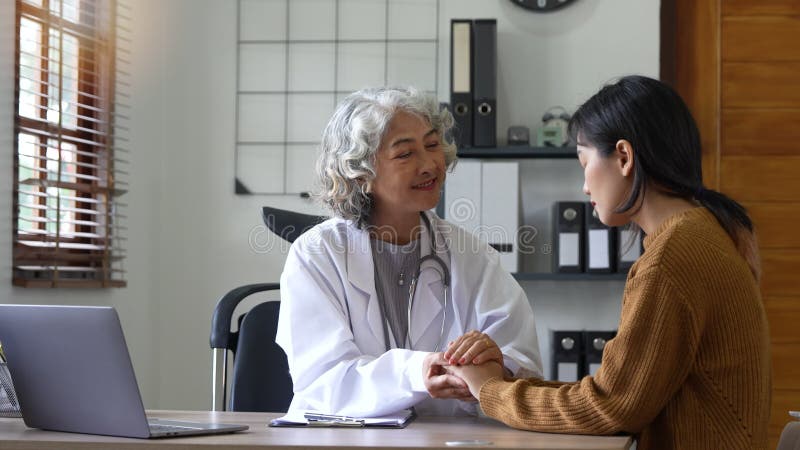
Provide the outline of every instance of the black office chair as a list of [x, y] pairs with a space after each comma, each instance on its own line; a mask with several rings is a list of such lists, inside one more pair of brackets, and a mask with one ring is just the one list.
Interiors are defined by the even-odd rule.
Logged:
[[[238, 331], [231, 331], [234, 310], [241, 301], [253, 294], [279, 290], [279, 283], [260, 283], [237, 287], [221, 297], [216, 306], [212, 318], [210, 344], [212, 351], [212, 410], [272, 412], [286, 412], [293, 396], [293, 388], [285, 353], [275, 342], [279, 309], [279, 301], [267, 301], [256, 305], [237, 319]], [[262, 207], [262, 216], [265, 224], [273, 233], [291, 243], [304, 232], [327, 218], [267, 207]], [[230, 402], [226, 404], [227, 366], [228, 350], [233, 356], [233, 373], [230, 383]]]

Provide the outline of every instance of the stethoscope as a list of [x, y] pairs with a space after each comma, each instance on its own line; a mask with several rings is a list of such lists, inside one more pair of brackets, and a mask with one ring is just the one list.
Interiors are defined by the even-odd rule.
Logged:
[[[407, 315], [407, 322], [408, 326], [406, 339], [408, 348], [411, 349], [412, 322], [411, 317], [412, 309], [418, 281], [422, 270], [422, 265], [427, 261], [432, 261], [437, 264], [439, 268], [428, 266], [439, 273], [442, 280], [444, 295], [444, 301], [440, 334], [434, 352], [439, 352], [444, 333], [448, 303], [450, 279], [450, 273], [446, 264], [435, 252], [438, 247], [436, 240], [436, 233], [432, 226], [428, 217], [424, 212], [420, 212], [421, 217], [431, 237], [431, 248], [429, 254], [421, 257], [416, 270], [409, 287], [409, 293]], [[387, 344], [388, 342], [387, 324], [384, 323], [384, 332]]]
[[[444, 295], [444, 300], [442, 318], [439, 337], [434, 352], [439, 352], [443, 338], [446, 323], [449, 294], [450, 278], [450, 273], [447, 264], [435, 253], [438, 246], [436, 238], [436, 233], [428, 217], [424, 212], [420, 212], [421, 218], [429, 232], [431, 241], [431, 246], [430, 253], [420, 258], [409, 287], [409, 292], [407, 312], [407, 321], [408, 326], [406, 336], [406, 345], [408, 349], [412, 349], [411, 343], [412, 329], [412, 322], [411, 318], [414, 299], [416, 292], [418, 280], [423, 270], [423, 264], [430, 260], [438, 266], [438, 268], [431, 265], [427, 267], [438, 272], [442, 280]], [[381, 308], [381, 313], [383, 317], [383, 328], [384, 340], [386, 351], [390, 350], [389, 328], [383, 308]], [[349, 302], [345, 298], [345, 303], [351, 334], [353, 331], [352, 319], [350, 313]]]

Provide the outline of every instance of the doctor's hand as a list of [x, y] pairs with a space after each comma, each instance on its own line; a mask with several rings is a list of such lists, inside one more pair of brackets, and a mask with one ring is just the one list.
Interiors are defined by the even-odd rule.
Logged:
[[468, 332], [449, 343], [444, 355], [450, 365], [482, 364], [493, 360], [503, 367], [503, 356], [502, 352], [495, 342], [486, 334], [474, 330]]
[[505, 369], [493, 360], [486, 363], [478, 365], [464, 365], [451, 368], [452, 373], [467, 383], [469, 390], [474, 398], [479, 399], [480, 390], [484, 383], [490, 379], [495, 378], [504, 378]]
[[423, 377], [426, 388], [432, 398], [447, 399], [456, 399], [464, 401], [476, 401], [476, 399], [471, 395], [467, 385], [464, 381], [450, 372], [450, 368], [447, 361], [441, 352], [427, 354], [423, 361]]

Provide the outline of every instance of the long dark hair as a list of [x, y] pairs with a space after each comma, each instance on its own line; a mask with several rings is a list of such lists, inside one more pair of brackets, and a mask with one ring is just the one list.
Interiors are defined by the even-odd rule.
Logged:
[[604, 87], [577, 110], [569, 123], [569, 133], [574, 141], [578, 137], [597, 148], [602, 156], [607, 157], [614, 151], [618, 141], [625, 138], [635, 150], [632, 191], [616, 213], [637, 212], [648, 188], [658, 189], [669, 195], [696, 201], [710, 211], [729, 235], [748, 264], [757, 281], [760, 277], [760, 264], [753, 224], [744, 207], [724, 194], [704, 187], [702, 180], [701, 143], [698, 128], [688, 108], [678, 94], [667, 85], [657, 80], [642, 76], [626, 76]]

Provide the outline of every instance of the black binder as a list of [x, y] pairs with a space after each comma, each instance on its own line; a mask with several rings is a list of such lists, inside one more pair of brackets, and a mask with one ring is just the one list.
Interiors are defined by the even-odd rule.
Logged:
[[585, 356], [584, 363], [584, 367], [586, 371], [586, 375], [594, 375], [599, 368], [602, 360], [603, 353], [606, 343], [616, 336], [616, 331], [586, 331], [583, 333], [584, 341], [583, 347]]
[[585, 244], [584, 221], [584, 202], [555, 202], [554, 208], [553, 237], [554, 272], [584, 272], [584, 248]]
[[478, 147], [496, 147], [496, 129], [497, 55], [497, 24], [496, 19], [480, 19], [474, 21], [473, 45], [474, 49], [473, 70], [474, 77], [473, 90], [473, 146]]
[[453, 135], [458, 148], [472, 147], [473, 124], [472, 109], [472, 72], [473, 68], [472, 59], [473, 55], [472, 44], [473, 33], [471, 20], [453, 19], [451, 23], [451, 42], [450, 79], [451, 85], [450, 102], [455, 123], [455, 128]]
[[583, 348], [583, 339], [581, 331], [553, 331], [552, 335], [553, 339], [552, 344], [552, 367], [551, 378], [554, 380], [570, 382], [580, 380], [586, 373], [584, 365]]
[[616, 234], [615, 230], [603, 224], [598, 217], [595, 209], [590, 202], [585, 202], [585, 223], [586, 237], [585, 254], [586, 272], [593, 273], [610, 273], [616, 270], [617, 255]]

